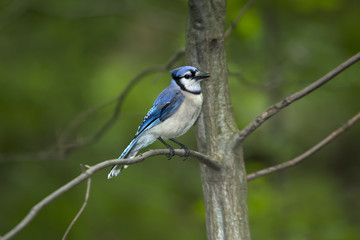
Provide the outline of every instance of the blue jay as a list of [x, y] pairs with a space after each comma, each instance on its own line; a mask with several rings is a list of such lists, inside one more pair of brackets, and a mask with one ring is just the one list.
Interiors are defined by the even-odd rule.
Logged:
[[[177, 144], [186, 151], [186, 158], [189, 154], [189, 149], [184, 145], [173, 138], [183, 135], [194, 123], [198, 117], [201, 111], [203, 100], [200, 83], [202, 79], [210, 77], [209, 73], [201, 72], [197, 68], [190, 66], [183, 66], [170, 71], [172, 78], [170, 85], [159, 94], [150, 110], [149, 110], [141, 124], [134, 138], [120, 156], [119, 159], [126, 158], [133, 158], [139, 150], [151, 144], [158, 139], [170, 150], [170, 159], [174, 154], [174, 149], [163, 140], [168, 139]], [[116, 177], [125, 166], [119, 165], [114, 165], [108, 175], [108, 179]]]

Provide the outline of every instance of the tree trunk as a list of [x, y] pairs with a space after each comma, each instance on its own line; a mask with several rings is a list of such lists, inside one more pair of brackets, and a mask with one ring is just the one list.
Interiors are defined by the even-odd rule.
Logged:
[[218, 160], [223, 167], [219, 172], [204, 165], [200, 166], [206, 213], [207, 233], [209, 240], [218, 239], [250, 240], [247, 210], [247, 183], [242, 151], [242, 147], [232, 141], [234, 134], [238, 133], [231, 106], [227, 78], [227, 66], [224, 45], [224, 25], [226, 4], [226, 0], [189, 0], [189, 14], [186, 33], [186, 58], [187, 64], [195, 66], [201, 70], [210, 72], [211, 78], [202, 83], [204, 98], [203, 110], [195, 127], [199, 151]]

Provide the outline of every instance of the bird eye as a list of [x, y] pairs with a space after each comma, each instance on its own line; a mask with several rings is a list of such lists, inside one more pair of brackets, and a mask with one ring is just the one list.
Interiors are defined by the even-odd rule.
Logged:
[[188, 75], [187, 73], [184, 77], [187, 79], [191, 78], [190, 77], [189, 73]]

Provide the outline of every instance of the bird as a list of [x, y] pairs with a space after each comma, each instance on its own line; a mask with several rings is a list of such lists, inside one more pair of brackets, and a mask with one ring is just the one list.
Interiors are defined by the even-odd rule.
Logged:
[[[172, 78], [170, 85], [160, 93], [147, 113], [137, 131], [133, 139], [119, 157], [119, 159], [130, 158], [135, 157], [138, 151], [158, 140], [164, 144], [170, 151], [169, 156], [169, 160], [174, 154], [174, 148], [164, 141], [169, 140], [175, 143], [185, 150], [185, 159], [189, 156], [190, 150], [183, 144], [174, 139], [186, 133], [195, 122], [200, 114], [203, 102], [203, 97], [200, 83], [202, 80], [210, 77], [210, 73], [199, 71], [196, 67], [190, 66], [182, 66], [170, 71]], [[125, 165], [114, 165], [111, 169], [108, 175], [108, 179], [118, 176], [122, 169], [128, 167]]]

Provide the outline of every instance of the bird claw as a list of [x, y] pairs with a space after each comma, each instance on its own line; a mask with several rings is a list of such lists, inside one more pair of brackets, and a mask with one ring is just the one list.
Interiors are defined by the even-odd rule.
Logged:
[[167, 148], [169, 149], [169, 154], [167, 156], [168, 160], [172, 160], [170, 159], [175, 155], [174, 150], [175, 149], [171, 147]]
[[185, 157], [184, 155], [185, 159], [184, 157], [183, 161], [186, 161], [190, 154], [190, 149], [184, 146], [184, 147], [181, 148], [184, 149], [185, 153]]
[[189, 158], [190, 153], [190, 149], [183, 144], [179, 142], [172, 138], [169, 139], [174, 142], [180, 146], [182, 150], [183, 149], [185, 152], [184, 156], [185, 158], [184, 157], [183, 161], [187, 160], [188, 156]]

